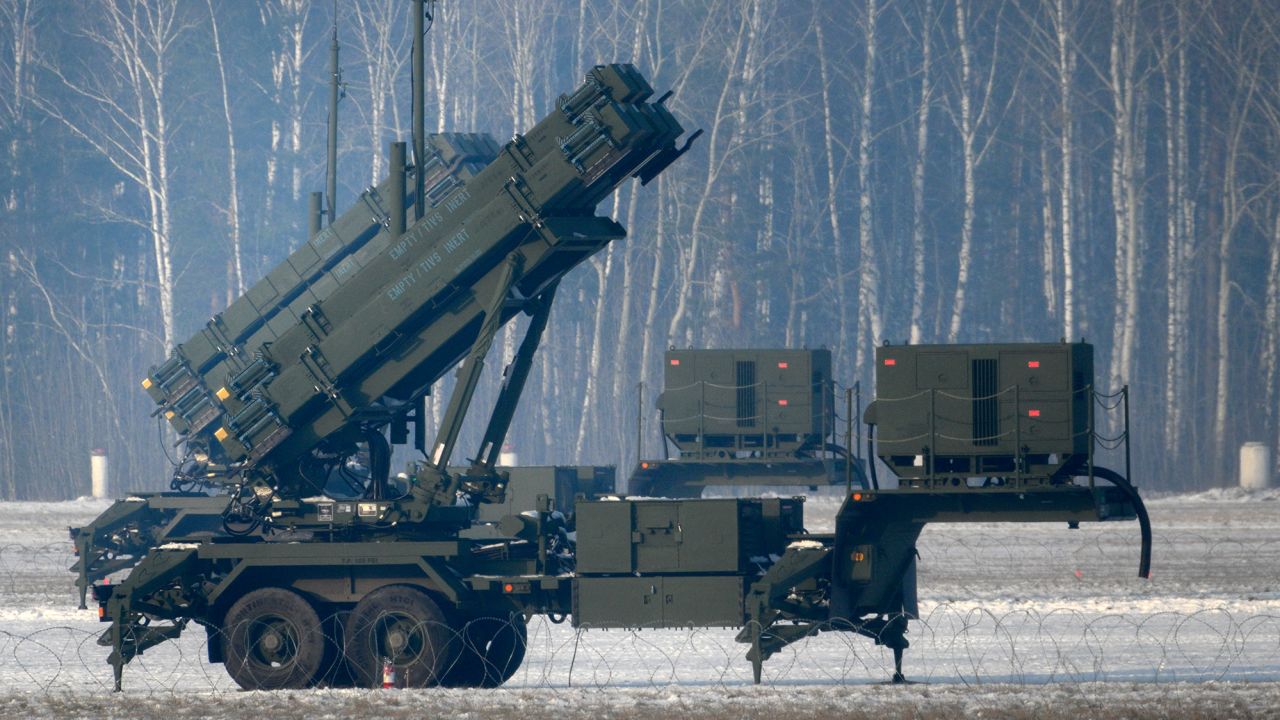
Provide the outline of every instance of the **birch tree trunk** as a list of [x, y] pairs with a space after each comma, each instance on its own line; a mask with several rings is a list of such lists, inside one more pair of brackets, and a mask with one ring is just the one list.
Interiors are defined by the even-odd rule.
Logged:
[[[820, 72], [824, 154], [826, 177], [826, 201], [825, 214], [830, 228], [833, 253], [837, 333], [835, 360], [838, 367], [844, 359], [850, 345], [848, 325], [849, 309], [847, 290], [848, 259], [840, 223], [840, 209], [843, 204], [839, 201], [837, 178], [841, 174], [837, 169], [833, 145], [835, 136], [830, 88], [832, 80], [825, 43], [824, 18], [818, 17], [814, 26]], [[791, 333], [791, 323], [787, 330]]]
[[872, 192], [873, 175], [871, 154], [873, 97], [875, 92], [877, 0], [866, 0], [866, 16], [864, 20], [864, 52], [863, 81], [859, 117], [859, 261], [860, 267], [859, 302], [861, 319], [859, 323], [856, 366], [860, 375], [867, 373], [868, 360], [874, 353], [874, 348], [880, 344], [883, 331], [879, 297], [879, 267], [875, 243]]
[[[0, 96], [0, 106], [6, 138], [7, 187], [0, 204], [7, 219], [15, 225], [29, 217], [25, 194], [18, 190], [22, 184], [25, 142], [30, 132], [30, 104], [28, 96], [32, 89], [31, 68], [34, 49], [34, 33], [37, 20], [32, 0], [4, 0], [0, 5], [0, 26], [6, 30], [4, 41], [4, 77], [10, 84]], [[3, 480], [0, 496], [7, 500], [18, 499], [18, 438], [21, 431], [18, 427], [14, 392], [21, 381], [17, 376], [16, 357], [20, 349], [18, 280], [18, 233], [11, 231], [17, 228], [4, 223], [7, 237], [0, 237], [0, 248], [4, 254], [4, 288], [0, 303], [0, 399], [0, 469], [0, 476]]]
[[[977, 189], [976, 173], [984, 158], [994, 133], [979, 148], [978, 135], [986, 120], [990, 106], [998, 59], [1000, 24], [997, 18], [992, 38], [993, 50], [985, 85], [979, 96], [974, 86], [974, 49], [970, 39], [969, 20], [966, 0], [956, 0], [955, 15], [955, 27], [961, 62], [958, 117], [952, 112], [961, 137], [961, 155], [963, 170], [962, 218], [960, 232], [960, 245], [957, 258], [958, 270], [947, 337], [949, 342], [956, 342], [959, 336], [965, 309], [969, 276], [971, 268]], [[1010, 97], [1016, 95], [1011, 88]]]
[[912, 237], [911, 246], [912, 268], [912, 292], [909, 337], [912, 344], [924, 343], [923, 316], [925, 297], [925, 183], [927, 166], [930, 111], [933, 103], [932, 72], [932, 38], [934, 17], [932, 0], [925, 0], [921, 30], [921, 43], [920, 92], [915, 114], [915, 151], [912, 178]]
[[[720, 175], [725, 167], [726, 159], [735, 149], [732, 141], [735, 134], [734, 122], [735, 114], [730, 108], [730, 100], [733, 83], [726, 81], [718, 95], [714, 110], [711, 115], [706, 143], [708, 158], [699, 193], [693, 209], [688, 249], [682, 263], [676, 308], [668, 325], [667, 337], [669, 343], [676, 343], [684, 329], [685, 316], [688, 312], [705, 234], [704, 225]], [[741, 59], [749, 29], [749, 18], [744, 14], [726, 50], [727, 78], [733, 77]], [[673, 88], [679, 93], [686, 75]], [[708, 24], [715, 18], [711, 14]]]
[[[261, 21], [265, 26], [276, 28], [275, 40], [279, 45], [271, 50], [271, 99], [275, 109], [271, 122], [270, 149], [266, 164], [266, 184], [265, 217], [275, 230], [286, 229], [290, 237], [290, 249], [303, 238], [301, 220], [303, 120], [304, 115], [303, 68], [310, 51], [309, 37], [306, 32], [311, 5], [307, 0], [271, 0], [262, 6]], [[282, 216], [288, 219], [278, 226], [275, 218]]]
[[385, 0], [365, 0], [352, 6], [354, 46], [365, 72], [367, 97], [366, 126], [369, 134], [370, 184], [375, 185], [384, 177], [387, 150], [385, 140], [396, 136], [387, 130], [399, 124], [394, 100], [396, 83], [410, 54], [411, 33], [405, 30], [413, 25], [404, 22]]
[[1057, 43], [1058, 67], [1058, 94], [1060, 121], [1059, 139], [1060, 173], [1059, 187], [1060, 197], [1062, 292], [1062, 335], [1068, 342], [1075, 338], [1074, 225], [1073, 199], [1075, 191], [1073, 165], [1075, 152], [1074, 143], [1074, 129], [1075, 119], [1073, 110], [1074, 80], [1077, 63], [1077, 52], [1072, 30], [1074, 21], [1068, 8], [1068, 0], [1056, 0], [1055, 13], [1055, 35]]
[[1187, 105], [1188, 75], [1186, 45], [1185, 9], [1179, 5], [1175, 10], [1176, 21], [1172, 36], [1167, 31], [1163, 36], [1163, 87], [1166, 122], [1166, 264], [1166, 376], [1164, 428], [1164, 443], [1172, 463], [1181, 462], [1184, 450], [1183, 414], [1187, 383], [1188, 312], [1190, 291], [1187, 264], [1192, 253], [1194, 209], [1189, 207], [1193, 201], [1188, 190]]
[[1057, 315], [1057, 302], [1055, 262], [1057, 247], [1055, 232], [1057, 225], [1054, 208], [1054, 194], [1051, 181], [1052, 171], [1049, 156], [1048, 140], [1044, 139], [1040, 145], [1040, 158], [1042, 238], [1041, 257], [1042, 273], [1041, 286], [1046, 308], [1046, 314], [1050, 319]]
[[[645, 318], [642, 328], [639, 379], [640, 387], [645, 389], [650, 397], [656, 397], [657, 390], [651, 380], [650, 372], [653, 365], [656, 318], [663, 275], [662, 271], [667, 225], [667, 195], [668, 191], [666, 174], [658, 175], [656, 193], [657, 197], [656, 222], [654, 229], [653, 268], [651, 275], [645, 307]], [[644, 436], [641, 434], [641, 446], [637, 451], [644, 457]], [[653, 413], [647, 407], [643, 409], [649, 417], [653, 418]]]
[[206, 0], [210, 15], [211, 35], [218, 74], [224, 120], [227, 136], [228, 160], [228, 199], [226, 214], [231, 243], [230, 260], [234, 285], [228, 288], [227, 306], [244, 293], [245, 288], [241, 244], [241, 230], [235, 133], [227, 84], [223, 53], [221, 46], [217, 15], [210, 0]]
[[1234, 464], [1227, 450], [1228, 416], [1231, 395], [1230, 374], [1232, 359], [1231, 329], [1232, 325], [1231, 300], [1233, 289], [1231, 277], [1231, 248], [1241, 218], [1248, 208], [1239, 168], [1246, 143], [1245, 136], [1261, 70], [1256, 57], [1249, 57], [1246, 50], [1228, 54], [1226, 58], [1231, 65], [1235, 80], [1236, 98], [1229, 109], [1226, 130], [1220, 198], [1222, 221], [1218, 237], [1217, 262], [1216, 338], [1217, 345], [1214, 418], [1212, 440], [1213, 456], [1219, 468], [1232, 468]]
[[1140, 152], [1136, 113], [1138, 89], [1137, 64], [1138, 49], [1137, 42], [1138, 8], [1134, 0], [1112, 0], [1113, 21], [1110, 52], [1109, 88], [1112, 102], [1113, 126], [1111, 169], [1111, 188], [1115, 233], [1114, 269], [1116, 286], [1112, 336], [1111, 383], [1113, 390], [1130, 383], [1138, 306], [1140, 240], [1138, 234], [1138, 180], [1136, 166]]
[[[1273, 452], [1280, 457], [1280, 367], [1280, 295], [1280, 204], [1278, 204], [1273, 222], [1266, 287], [1266, 299], [1264, 313], [1264, 353], [1262, 366], [1265, 370], [1265, 395], [1267, 403], [1267, 422], [1274, 435]], [[1276, 456], [1273, 473], [1280, 477], [1280, 458]]]
[[170, 57], [186, 27], [177, 17], [178, 7], [174, 0], [113, 0], [102, 5], [103, 19], [85, 31], [86, 38], [105, 53], [111, 62], [89, 69], [84, 79], [72, 78], [53, 65], [46, 68], [61, 80], [64, 87], [95, 110], [78, 115], [64, 112], [62, 106], [43, 101], [43, 109], [133, 183], [146, 199], [146, 213], [140, 224], [146, 228], [151, 244], [155, 289], [159, 300], [162, 350], [166, 352], [175, 344], [173, 275], [171, 241], [172, 222], [169, 159], [170, 131], [167, 112], [169, 97], [166, 89]]

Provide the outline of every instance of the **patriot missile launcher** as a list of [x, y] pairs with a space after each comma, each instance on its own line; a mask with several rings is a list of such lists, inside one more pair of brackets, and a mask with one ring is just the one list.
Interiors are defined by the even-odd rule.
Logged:
[[[914, 542], [928, 522], [1115, 520], [1142, 513], [1126, 474], [1096, 487], [1094, 464], [1038, 462], [1019, 443], [999, 449], [1015, 459], [1012, 473], [991, 463], [992, 483], [963, 482], [959, 465], [938, 468], [896, 490], [851, 486], [830, 534], [805, 533], [802, 498], [709, 500], [581, 499], [609, 477], [595, 469], [528, 469], [528, 493], [505, 492], [520, 471], [494, 467], [562, 275], [624, 232], [619, 224], [595, 214], [595, 206], [629, 176], [648, 182], [688, 149], [695, 134], [677, 146], [683, 130], [633, 67], [596, 66], [578, 91], [560, 98], [550, 116], [500, 148], [482, 135], [443, 135], [415, 145], [415, 166], [407, 167], [403, 145], [392, 144], [391, 175], [148, 374], [143, 383], [188, 449], [173, 481], [175, 493], [126, 499], [74, 535], [82, 556], [76, 568], [98, 607], [118, 691], [126, 663], [196, 624], [207, 632], [207, 655], [246, 690], [383, 684], [384, 673], [406, 686], [494, 687], [510, 678], [524, 658], [528, 618], [539, 614], [580, 627], [737, 627], [758, 683], [763, 661], [785, 645], [823, 631], [856, 632], [894, 650], [898, 680], [907, 624], [914, 616]], [[832, 419], [823, 402], [830, 363], [815, 354], [766, 360], [810, 365], [777, 396], [735, 378], [732, 416], [722, 424], [703, 396], [694, 406], [687, 389], [670, 388], [664, 407], [697, 407], [703, 418], [695, 434], [673, 414], [669, 430], [683, 453], [719, 461], [803, 462], [826, 447]], [[449, 462], [494, 334], [520, 311], [532, 315], [470, 466], [450, 469]], [[434, 442], [427, 443], [420, 401], [427, 388], [459, 363], [458, 379]], [[408, 442], [410, 425], [425, 457], [402, 482], [389, 478], [389, 445]], [[868, 417], [888, 428], [900, 413], [924, 413], [914, 404]], [[421, 54], [422, 3], [418, 3], [415, 54]], [[128, 576], [110, 585], [92, 580], [128, 570]], [[336, 477], [349, 485], [345, 493], [329, 494]], [[1097, 441], [1091, 416], [1084, 446]], [[558, 499], [574, 494], [571, 513]]]
[[[321, 493], [332, 470], [361, 449], [372, 458], [372, 500], [384, 499], [388, 454], [383, 429], [403, 437], [410, 420], [421, 430], [420, 399], [446, 372], [467, 358], [440, 432], [407, 500], [352, 516], [350, 524], [383, 527], [405, 521], [459, 527], [467, 521], [451, 508], [459, 490], [490, 501], [502, 486], [491, 471], [561, 276], [626, 231], [612, 219], [594, 214], [596, 205], [630, 176], [647, 182], [689, 148], [675, 146], [682, 128], [632, 65], [596, 66], [576, 93], [560, 97], [555, 112], [500, 149], [484, 135], [443, 135], [432, 138], [433, 153], [422, 168], [406, 169], [393, 149], [391, 176], [301, 248], [150, 372], [142, 383], [188, 448], [188, 461], [174, 482], [178, 489], [219, 484], [235, 487], [227, 524], [244, 532], [263, 521], [332, 524], [300, 499]], [[534, 317], [476, 461], [466, 481], [445, 471], [494, 333], [521, 311]], [[407, 190], [421, 174], [426, 188], [422, 207], [412, 207]], [[406, 224], [409, 209], [418, 219]]]

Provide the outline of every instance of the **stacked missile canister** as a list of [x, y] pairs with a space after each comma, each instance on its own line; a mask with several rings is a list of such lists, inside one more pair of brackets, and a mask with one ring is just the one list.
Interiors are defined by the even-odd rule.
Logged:
[[[596, 205], [630, 176], [650, 180], [681, 153], [674, 143], [684, 130], [659, 101], [646, 103], [653, 90], [630, 64], [595, 67], [575, 94], [560, 97], [555, 110], [532, 129], [499, 149], [484, 135], [437, 135], [423, 169], [426, 202], [414, 209], [402, 171], [364, 193], [354, 207], [306, 243], [151, 372], [142, 383], [176, 431], [196, 450], [235, 469], [229, 483], [251, 476], [272, 482], [284, 495], [303, 491], [295, 471], [303, 457], [317, 448], [348, 448], [368, 425], [386, 424], [386, 408], [414, 401], [467, 354], [479, 333], [494, 294], [507, 293], [500, 311], [504, 323], [568, 271], [625, 231], [614, 220], [594, 215]], [[417, 217], [401, 235], [399, 213]]]
[[[142, 384], [180, 435], [198, 434], [226, 412], [237, 408], [230, 394], [233, 388], [247, 389], [255, 386], [265, 371], [261, 351], [298, 324], [311, 307], [328, 298], [356, 271], [385, 250], [390, 238], [391, 208], [394, 204], [391, 177], [364, 191], [351, 209], [310, 239], [186, 342], [178, 346], [164, 364], [153, 368]], [[424, 163], [429, 202], [461, 185], [491, 162], [500, 148], [488, 135], [441, 134], [432, 136], [428, 161]], [[407, 193], [402, 203], [412, 209], [414, 194]], [[215, 392], [226, 387], [226, 398]]]

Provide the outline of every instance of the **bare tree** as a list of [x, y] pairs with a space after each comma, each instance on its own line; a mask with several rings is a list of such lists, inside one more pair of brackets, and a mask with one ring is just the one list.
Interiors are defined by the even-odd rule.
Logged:
[[1164, 438], [1170, 457], [1176, 461], [1181, 458], [1185, 447], [1183, 417], [1188, 379], [1186, 348], [1189, 340], [1190, 264], [1195, 242], [1195, 200], [1189, 188], [1189, 155], [1187, 125], [1189, 112], [1188, 23], [1186, 7], [1178, 2], [1173, 7], [1173, 23], [1166, 22], [1161, 37], [1160, 60], [1165, 112], [1166, 234], [1166, 376]]
[[231, 254], [230, 261], [233, 283], [229, 285], [227, 293], [227, 305], [243, 293], [245, 289], [241, 242], [241, 225], [238, 181], [236, 145], [230, 98], [228, 91], [223, 53], [220, 38], [217, 14], [213, 7], [212, 0], [206, 0], [210, 16], [211, 35], [218, 74], [227, 139], [228, 161], [228, 199], [225, 211], [231, 240]]
[[17, 475], [17, 414], [14, 407], [17, 368], [14, 359], [17, 352], [19, 320], [17, 231], [10, 225], [26, 212], [21, 191], [24, 159], [23, 148], [30, 114], [32, 85], [32, 61], [34, 50], [34, 32], [38, 19], [32, 0], [4, 0], [0, 5], [0, 20], [7, 31], [0, 40], [4, 51], [4, 63], [0, 68], [0, 124], [7, 139], [5, 153], [8, 187], [1, 205], [8, 220], [0, 237], [0, 248], [7, 259], [3, 272], [6, 280], [0, 307], [0, 399], [0, 477], [3, 481], [3, 498], [14, 499], [18, 496]]
[[[266, 166], [265, 218], [272, 218], [285, 209], [285, 217], [296, 217], [299, 213], [288, 213], [288, 209], [297, 207], [302, 197], [303, 166], [302, 162], [304, 109], [308, 93], [304, 93], [304, 66], [310, 54], [308, 27], [312, 5], [305, 0], [269, 0], [260, 6], [259, 17], [263, 25], [274, 30], [276, 46], [271, 50], [271, 83], [267, 91], [276, 110], [271, 120], [270, 145]], [[287, 208], [279, 208], [282, 182], [284, 186], [284, 197], [289, 204]], [[298, 224], [291, 222], [284, 227], [296, 230]], [[292, 243], [301, 240], [294, 236]]]
[[152, 258], [164, 349], [172, 347], [175, 341], [171, 173], [169, 158], [171, 142], [169, 72], [181, 38], [191, 24], [181, 18], [176, 0], [110, 0], [100, 5], [102, 17], [82, 30], [84, 37], [105, 54], [106, 62], [85, 62], [76, 76], [66, 73], [62, 65], [45, 62], [45, 67], [79, 102], [57, 103], [41, 100], [42, 109], [105, 159], [146, 196], [146, 209], [142, 218], [115, 215], [114, 211], [104, 208], [113, 218], [133, 222], [146, 230], [152, 242]]
[[924, 0], [919, 30], [921, 61], [919, 73], [920, 86], [915, 115], [915, 142], [912, 178], [912, 231], [911, 244], [912, 290], [909, 338], [914, 345], [925, 341], [923, 319], [925, 296], [925, 236], [926, 228], [925, 205], [926, 200], [925, 187], [930, 132], [929, 117], [934, 101], [932, 50], [935, 18], [933, 0]]
[[1217, 234], [1216, 330], [1215, 397], [1212, 438], [1213, 458], [1226, 467], [1232, 467], [1227, 451], [1227, 442], [1233, 356], [1232, 329], [1232, 296], [1236, 288], [1231, 271], [1232, 248], [1249, 207], [1266, 191], [1250, 185], [1244, 168], [1250, 148], [1247, 133], [1263, 81], [1269, 67], [1263, 58], [1267, 44], [1250, 32], [1234, 32], [1221, 25], [1221, 17], [1214, 14], [1211, 28], [1220, 64], [1234, 91], [1226, 109], [1226, 118], [1221, 141], [1221, 182], [1219, 191], [1220, 219]]
[[[837, 138], [834, 128], [834, 111], [831, 96], [833, 77], [825, 41], [825, 28], [827, 17], [815, 17], [814, 28], [819, 64], [823, 126], [822, 132], [826, 178], [826, 200], [824, 212], [829, 224], [833, 254], [833, 270], [834, 294], [838, 308], [848, 308], [846, 271], [849, 265], [848, 253], [841, 230], [841, 208], [843, 204], [839, 199], [838, 180], [843, 170], [842, 164], [838, 168], [834, 148]], [[836, 316], [837, 330], [837, 359], [841, 360], [850, 344], [848, 321], [850, 312], [837, 312]]]
[[880, 11], [877, 0], [866, 0], [863, 22], [864, 55], [861, 100], [859, 104], [858, 129], [859, 240], [859, 285], [858, 295], [860, 314], [856, 355], [856, 368], [863, 373], [868, 366], [868, 358], [880, 343], [883, 335], [883, 322], [880, 303], [880, 269], [874, 234], [872, 145], [873, 133], [872, 124], [877, 64], [877, 17]]
[[1139, 101], [1144, 78], [1139, 75], [1139, 6], [1136, 0], [1113, 0], [1112, 28], [1108, 82], [1112, 103], [1113, 137], [1111, 164], [1111, 191], [1114, 214], [1115, 240], [1114, 266], [1116, 287], [1111, 369], [1112, 385], [1118, 387], [1130, 383], [1137, 326], [1142, 243], [1140, 223], [1140, 184], [1136, 169], [1143, 151], [1139, 134]]
[[[959, 108], [950, 108], [950, 115], [960, 134], [963, 171], [963, 204], [956, 284], [953, 297], [947, 336], [949, 342], [957, 342], [964, 314], [971, 265], [978, 184], [976, 174], [997, 134], [989, 131], [984, 139], [979, 139], [989, 123], [995, 121], [994, 88], [998, 66], [1002, 4], [990, 31], [991, 49], [986, 78], [977, 76], [976, 46], [971, 39], [973, 18], [969, 15], [967, 0], [956, 0], [954, 12], [956, 40], [960, 58], [960, 74], [956, 95]], [[1014, 94], [1009, 87], [1010, 97]]]
[[410, 54], [412, 23], [402, 22], [403, 3], [386, 0], [363, 0], [351, 6], [353, 44], [359, 63], [363, 68], [366, 78], [367, 102], [358, 105], [358, 112], [362, 112], [370, 140], [367, 149], [370, 159], [370, 184], [377, 184], [384, 176], [385, 138], [399, 136], [402, 128], [395, 100], [395, 88]]

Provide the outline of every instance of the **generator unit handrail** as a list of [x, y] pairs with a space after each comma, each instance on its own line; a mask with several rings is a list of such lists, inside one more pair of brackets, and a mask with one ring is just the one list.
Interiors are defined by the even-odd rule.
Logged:
[[[908, 396], [892, 398], [877, 398], [877, 402], [889, 404], [928, 397], [930, 408], [930, 422], [928, 431], [915, 434], [889, 437], [879, 436], [880, 442], [899, 443], [928, 440], [921, 448], [922, 462], [929, 470], [929, 480], [937, 480], [937, 475], [928, 459], [938, 440], [979, 443], [1014, 437], [1016, 447], [1021, 447], [1021, 423], [1012, 422], [1010, 428], [997, 433], [981, 434], [975, 432], [955, 434], [939, 431], [934, 420], [937, 414], [936, 397], [942, 397], [958, 401], [973, 402], [1012, 396], [1014, 402], [1011, 408], [994, 416], [999, 421], [1014, 421], [1020, 417], [1018, 410], [1022, 387], [1015, 383], [995, 393], [980, 396], [952, 393], [932, 388], [925, 389]], [[1085, 475], [1091, 488], [1094, 484], [1093, 466], [1096, 448], [1111, 450], [1122, 448], [1125, 456], [1125, 476], [1129, 477], [1131, 470], [1130, 433], [1128, 416], [1129, 386], [1125, 385], [1119, 390], [1109, 393], [1098, 392], [1090, 385], [1071, 392], [1091, 397], [1090, 411], [1085, 428], [1070, 432], [1071, 437], [1085, 437], [1089, 442]], [[1121, 410], [1119, 434], [1113, 436], [1103, 435], [1098, 431], [1095, 407], [1106, 411]], [[976, 429], [977, 423], [951, 417], [952, 423]], [[1015, 478], [1020, 476], [1021, 462], [1014, 465]], [[1114, 403], [1105, 402], [1114, 399]]]

